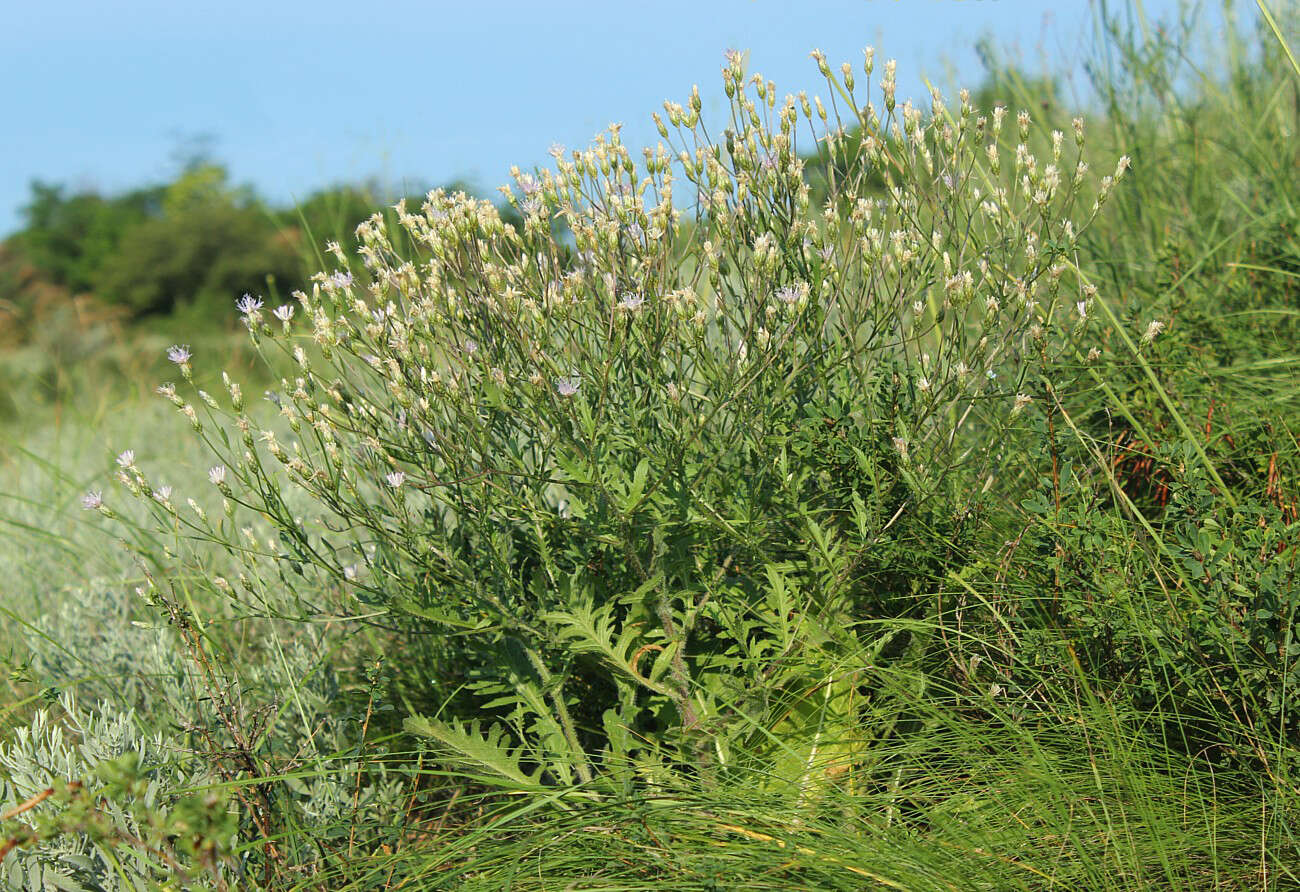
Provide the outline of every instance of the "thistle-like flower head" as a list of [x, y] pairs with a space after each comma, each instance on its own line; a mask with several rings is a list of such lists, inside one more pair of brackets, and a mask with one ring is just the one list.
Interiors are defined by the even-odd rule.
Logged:
[[573, 375], [557, 378], [555, 382], [555, 389], [561, 396], [570, 397], [576, 395], [581, 385], [581, 377], [574, 373]]
[[800, 283], [798, 284], [784, 286], [775, 292], [775, 297], [784, 303], [789, 304], [794, 304], [807, 294], [807, 285]]

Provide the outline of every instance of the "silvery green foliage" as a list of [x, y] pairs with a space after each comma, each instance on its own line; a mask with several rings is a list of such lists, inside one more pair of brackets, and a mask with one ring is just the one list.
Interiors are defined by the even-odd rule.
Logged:
[[[143, 609], [138, 596], [108, 585], [60, 602], [54, 610], [32, 623], [42, 634], [28, 637], [28, 670], [36, 683], [55, 689], [76, 689], [80, 698], [101, 700], [131, 711], [142, 728], [158, 728], [211, 726], [211, 716], [203, 704], [204, 691], [193, 659], [176, 631]], [[321, 753], [346, 748], [347, 724], [336, 707], [340, 692], [337, 677], [323, 657], [327, 640], [318, 626], [294, 627], [292, 637], [286, 636], [278, 650], [266, 641], [253, 642], [238, 666], [228, 666], [230, 687], [254, 704], [277, 704], [272, 738], [295, 742], [305, 723], [317, 730], [314, 739]], [[289, 690], [293, 689], [293, 708], [284, 708]]]
[[36, 683], [55, 688], [74, 687], [82, 700], [111, 702], [120, 708], [130, 708], [148, 728], [174, 719], [173, 708], [191, 699], [192, 688], [186, 679], [194, 669], [174, 631], [141, 610], [139, 599], [115, 584], [88, 586], [58, 601], [53, 609], [32, 621], [38, 633], [27, 637], [29, 671]]
[[[113, 827], [125, 836], [139, 837], [142, 833], [136, 815], [142, 810], [154, 810], [175, 800], [176, 791], [209, 782], [208, 767], [190, 753], [178, 749], [163, 732], [142, 730], [133, 709], [120, 710], [104, 701], [89, 709], [81, 707], [70, 692], [59, 696], [59, 719], [53, 710], [38, 709], [27, 727], [17, 729], [10, 741], [0, 745], [0, 789], [0, 812], [49, 787], [57, 779], [83, 782], [95, 793], [94, 768], [128, 753], [136, 753], [149, 784], [142, 801], [127, 803], [104, 800], [100, 807], [109, 816]], [[0, 880], [10, 889], [129, 890], [151, 888], [169, 872], [153, 857], [139, 849], [120, 844], [109, 849], [95, 844], [83, 835], [67, 833], [39, 847], [19, 847], [0, 864]], [[36, 809], [51, 808], [45, 803]]]
[[[218, 780], [203, 730], [218, 747], [230, 744], [202, 689], [198, 670], [178, 633], [144, 611], [138, 596], [105, 586], [87, 597], [69, 598], [33, 624], [45, 634], [30, 636], [28, 670], [36, 683], [58, 691], [63, 712], [40, 710], [0, 753], [0, 774], [13, 776], [5, 792], [10, 805], [47, 786], [50, 777], [83, 780], [95, 765], [126, 752], [140, 752], [151, 779], [149, 801], [130, 805], [147, 809], [188, 787]], [[319, 829], [347, 827], [358, 810], [369, 824], [393, 825], [401, 815], [401, 788], [409, 779], [368, 763], [358, 785], [362, 765], [355, 756], [361, 718], [345, 708], [338, 679], [330, 664], [327, 637], [321, 626], [305, 625], [274, 641], [264, 626], [242, 658], [222, 667], [226, 694], [241, 706], [240, 721], [250, 724], [266, 723], [257, 754], [269, 764], [288, 765], [307, 776], [286, 778], [276, 804], [293, 812], [295, 822]], [[28, 888], [38, 879], [52, 888], [118, 888], [109, 857], [83, 837], [65, 836], [43, 847], [19, 849], [6, 860], [4, 877], [16, 888]], [[108, 804], [124, 829], [135, 831], [125, 803]], [[78, 707], [73, 691], [83, 698], [94, 697], [100, 702], [92, 711]], [[143, 876], [150, 867], [136, 854], [135, 875]]]

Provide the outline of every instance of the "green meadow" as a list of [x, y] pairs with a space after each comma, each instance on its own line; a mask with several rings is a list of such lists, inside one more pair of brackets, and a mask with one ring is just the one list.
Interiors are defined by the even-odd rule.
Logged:
[[1215, 34], [1194, 7], [1162, 27], [1099, 3], [1085, 83], [1066, 91], [1066, 72], [1029, 77], [990, 50], [983, 82], [903, 97], [886, 47], [847, 61], [812, 54], [805, 84], [773, 84], [729, 53], [719, 74], [730, 106], [711, 116], [695, 91], [654, 110], [659, 146], [625, 146], [617, 126], [486, 196], [455, 183], [405, 197], [368, 184], [331, 187], [288, 209], [270, 206], [211, 159], [195, 158], [173, 182], [106, 197], [35, 183], [22, 230], [0, 245], [0, 877], [9, 889], [596, 889], [1215, 890], [1300, 888], [1300, 590], [1300, 62], [1294, 3], [1259, 4], [1259, 16]]

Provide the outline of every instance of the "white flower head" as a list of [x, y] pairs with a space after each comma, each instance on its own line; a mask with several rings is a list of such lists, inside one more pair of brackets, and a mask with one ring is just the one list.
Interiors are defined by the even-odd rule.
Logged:
[[157, 501], [165, 503], [169, 500], [172, 493], [172, 487], [169, 485], [163, 485], [153, 492], [153, 496]]
[[133, 467], [135, 463], [135, 454], [133, 450], [127, 449], [118, 455], [116, 461], [119, 466], [124, 469], [129, 469]]
[[404, 483], [406, 476], [404, 472], [398, 470], [386, 473], [385, 479], [389, 486], [395, 490], [400, 488]]
[[1086, 321], [1087, 317], [1087, 300], [1083, 300], [1076, 302], [1076, 309], [1080, 319], [1080, 321]]
[[625, 293], [619, 303], [619, 307], [624, 310], [631, 311], [635, 311], [645, 304], [645, 296], [641, 293], [637, 292], [635, 293]]
[[295, 307], [289, 304], [279, 305], [273, 312], [273, 315], [282, 322], [286, 324], [291, 320], [295, 312]]
[[225, 467], [221, 465], [217, 465], [210, 468], [208, 472], [209, 481], [215, 486], [219, 486], [224, 483], [227, 471]]
[[236, 302], [236, 309], [244, 316], [249, 316], [263, 307], [263, 300], [245, 292]]
[[790, 285], [784, 286], [775, 292], [775, 297], [782, 302], [789, 305], [797, 302], [807, 295], [809, 289], [807, 283], [798, 283]]
[[103, 506], [102, 492], [93, 490], [82, 496], [81, 503], [84, 510], [98, 510]]
[[1014, 397], [1012, 413], [1017, 414], [1021, 412], [1025, 407], [1032, 403], [1032, 397], [1023, 393], [1019, 393]]
[[1143, 344], [1147, 344], [1153, 341], [1157, 335], [1161, 333], [1165, 327], [1165, 323], [1159, 320], [1151, 320], [1142, 336], [1141, 340]]
[[568, 376], [557, 378], [555, 381], [555, 389], [561, 396], [570, 397], [576, 395], [581, 385], [581, 375], [573, 374]]
[[188, 345], [172, 345], [167, 352], [167, 356], [169, 360], [178, 365], [184, 365], [188, 363], [193, 356]]

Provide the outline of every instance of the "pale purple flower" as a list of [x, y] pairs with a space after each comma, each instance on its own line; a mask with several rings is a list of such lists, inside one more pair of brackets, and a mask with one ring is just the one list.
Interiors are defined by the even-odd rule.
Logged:
[[522, 192], [527, 196], [533, 196], [541, 190], [541, 185], [536, 178], [531, 175], [523, 172], [518, 178], [518, 183]]
[[349, 271], [336, 271], [330, 276], [330, 281], [335, 287], [342, 288], [347, 288], [353, 283], [353, 277]]
[[779, 300], [787, 304], [792, 304], [799, 300], [803, 293], [802, 289], [796, 286], [791, 285], [782, 287], [775, 292], [775, 297]]
[[557, 160], [566, 153], [566, 148], [561, 144], [557, 142], [550, 145], [548, 152]]
[[400, 488], [404, 483], [406, 475], [401, 470], [389, 472], [385, 475], [385, 479], [389, 486], [395, 490]]
[[153, 496], [157, 501], [166, 503], [169, 500], [172, 493], [172, 487], [169, 485], [163, 485], [153, 492]]
[[93, 490], [88, 492], [82, 497], [81, 502], [83, 509], [88, 510], [97, 510], [103, 505], [102, 492]]
[[188, 345], [172, 345], [167, 352], [167, 356], [169, 360], [178, 365], [184, 365], [190, 361], [192, 354]]
[[263, 307], [263, 300], [248, 293], [244, 293], [236, 302], [236, 308], [241, 314], [248, 316], [259, 310]]
[[645, 296], [640, 292], [633, 293], [629, 292], [624, 294], [619, 303], [619, 307], [625, 310], [632, 311], [639, 309], [645, 302]]
[[472, 356], [478, 351], [479, 345], [474, 339], [467, 339], [464, 343], [463, 347], [465, 354]]
[[160, 385], [155, 388], [155, 392], [170, 399], [176, 397], [176, 390], [174, 384], [168, 383], [166, 384]]
[[573, 397], [578, 391], [581, 384], [581, 377], [575, 374], [569, 376], [556, 379], [555, 384], [556, 391], [562, 396], [567, 397]]
[[287, 324], [292, 318], [295, 312], [295, 307], [289, 304], [285, 304], [278, 307], [273, 311], [273, 315], [282, 322]]
[[218, 465], [210, 468], [208, 472], [208, 477], [211, 483], [216, 486], [222, 485], [225, 480], [227, 471], [224, 466]]
[[116, 461], [119, 466], [124, 469], [128, 469], [134, 466], [135, 460], [134, 450], [128, 449], [118, 455]]

